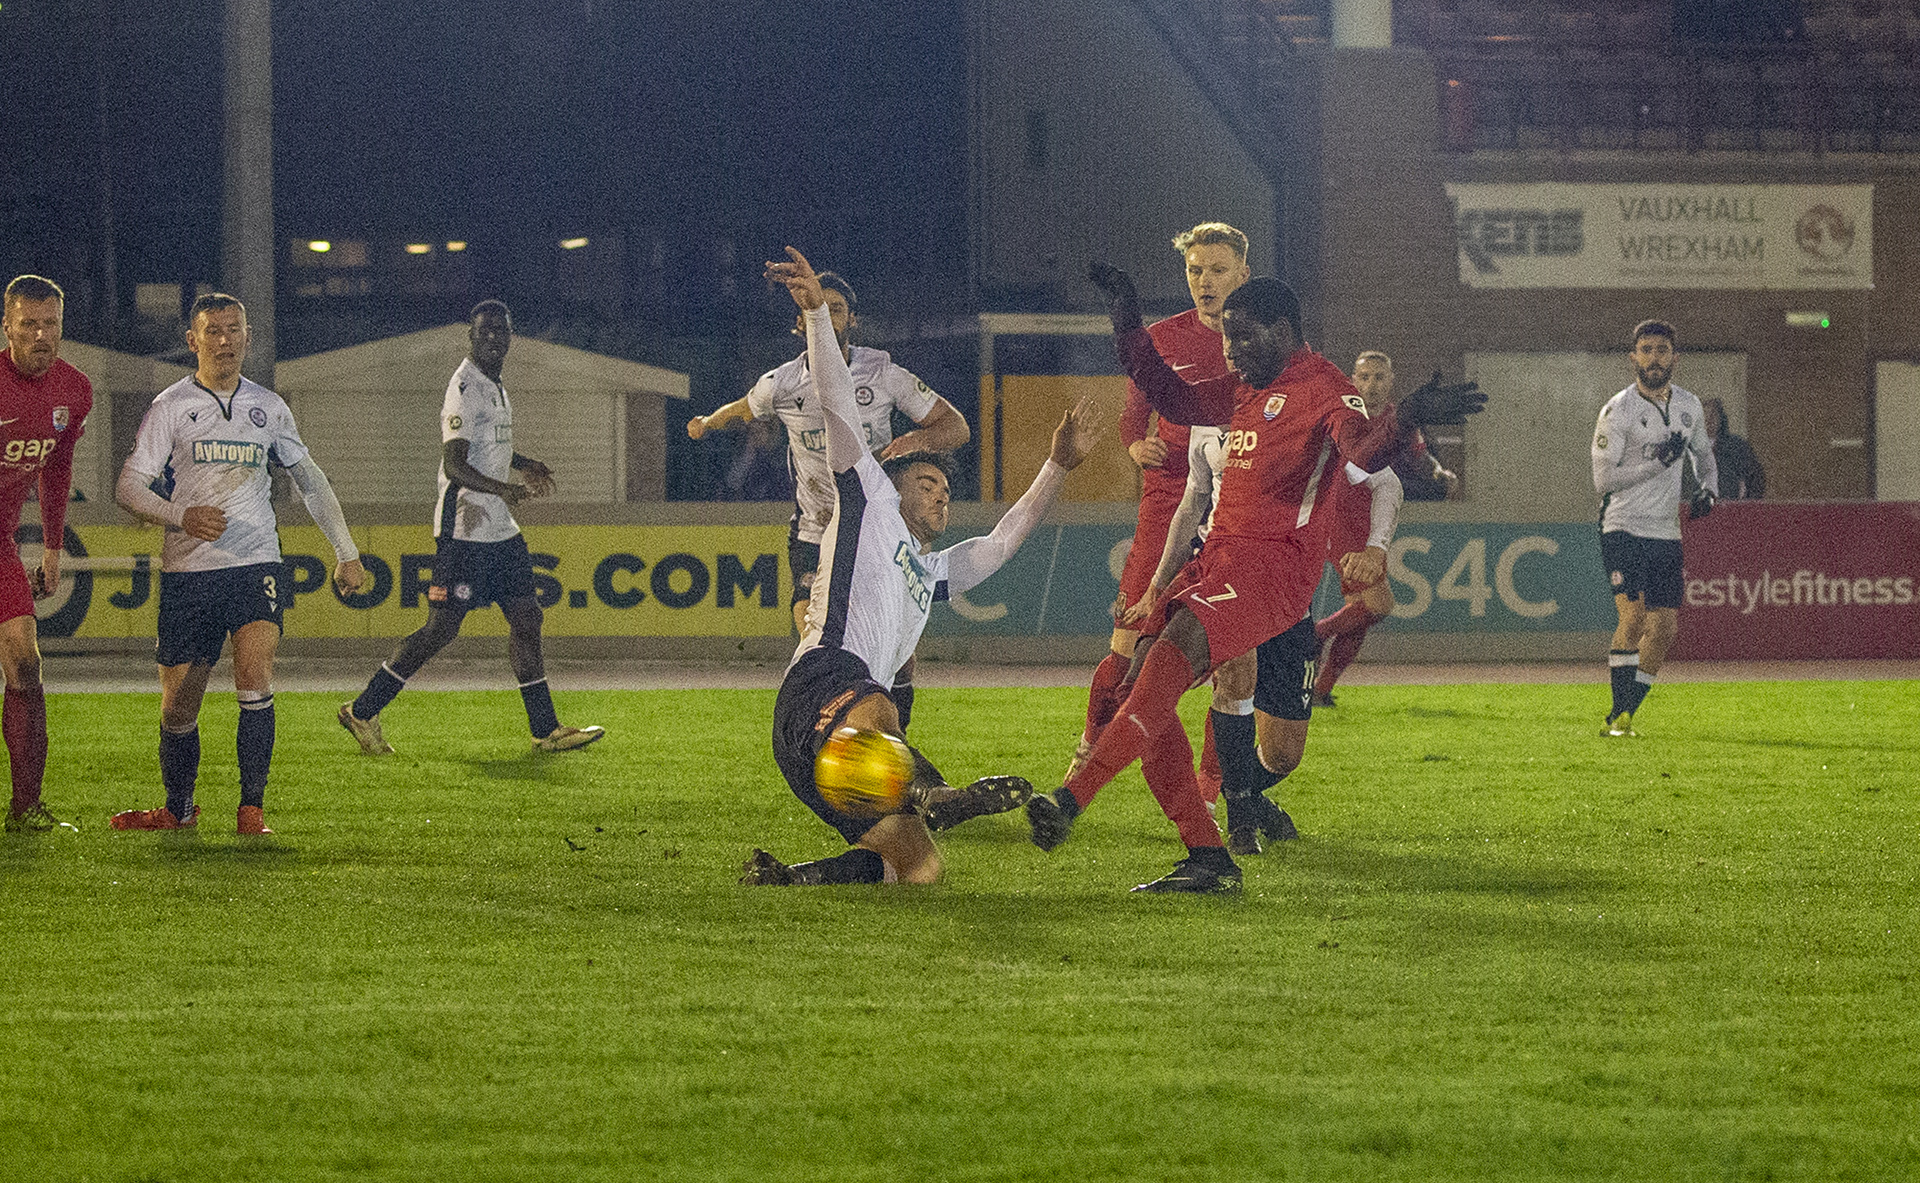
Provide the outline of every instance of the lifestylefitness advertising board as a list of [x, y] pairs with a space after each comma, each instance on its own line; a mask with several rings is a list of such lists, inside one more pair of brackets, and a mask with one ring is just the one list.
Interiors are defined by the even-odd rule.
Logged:
[[[1731, 501], [1686, 529], [1684, 598], [1677, 659], [1920, 658], [1920, 503], [1806, 504]], [[540, 526], [527, 531], [548, 633], [561, 636], [787, 636], [792, 582], [784, 526]], [[1610, 632], [1616, 618], [1592, 523], [1414, 523], [1403, 527], [1390, 548], [1387, 570], [1397, 605], [1384, 630], [1433, 634]], [[1112, 628], [1109, 611], [1133, 536], [1127, 524], [1041, 525], [1000, 572], [965, 594], [933, 606], [929, 636], [1100, 636]], [[379, 526], [354, 531], [374, 586], [344, 600], [329, 587], [330, 553], [316, 527], [282, 530], [289, 637], [401, 637], [424, 622], [433, 541], [424, 527]], [[40, 604], [41, 634], [50, 637], [152, 637], [156, 622], [158, 530], [143, 527], [68, 527], [68, 548], [98, 564], [91, 572], [70, 564], [59, 595]], [[477, 611], [467, 627], [475, 635], [505, 635], [499, 612]], [[1315, 599], [1316, 616], [1338, 608], [1337, 584], [1329, 575]], [[38, 525], [26, 525], [17, 534], [28, 561], [37, 561]]]

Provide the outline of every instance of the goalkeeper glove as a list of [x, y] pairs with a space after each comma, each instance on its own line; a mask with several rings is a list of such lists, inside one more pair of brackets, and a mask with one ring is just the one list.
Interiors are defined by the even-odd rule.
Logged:
[[1488, 398], [1475, 381], [1443, 385], [1440, 371], [1436, 370], [1430, 379], [1399, 402], [1397, 409], [1399, 422], [1410, 427], [1437, 424], [1463, 423], [1466, 415], [1481, 412]]
[[1705, 517], [1711, 512], [1717, 500], [1713, 494], [1703, 488], [1695, 492], [1689, 503], [1689, 515], [1691, 520], [1697, 520]]
[[1684, 453], [1686, 446], [1686, 436], [1681, 432], [1674, 430], [1667, 439], [1654, 448], [1653, 457], [1664, 465], [1671, 465]]
[[1088, 278], [1101, 291], [1106, 303], [1106, 310], [1116, 336], [1123, 336], [1143, 326], [1136, 287], [1127, 272], [1106, 262], [1096, 260], [1089, 265]]

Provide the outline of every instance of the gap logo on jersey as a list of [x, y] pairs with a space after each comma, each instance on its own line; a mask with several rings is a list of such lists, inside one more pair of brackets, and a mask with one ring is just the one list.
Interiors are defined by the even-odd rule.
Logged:
[[933, 590], [928, 581], [928, 574], [913, 555], [907, 542], [903, 541], [896, 544], [894, 562], [901, 570], [905, 578], [907, 593], [920, 610], [929, 611], [933, 596]]
[[251, 468], [259, 468], [265, 465], [267, 449], [259, 443], [243, 441], [197, 440], [193, 442], [192, 458], [195, 463], [219, 464]]
[[1250, 453], [1256, 449], [1258, 444], [1258, 432], [1250, 429], [1234, 429], [1225, 433], [1224, 441], [1225, 461], [1226, 467], [1251, 468], [1252, 464]]

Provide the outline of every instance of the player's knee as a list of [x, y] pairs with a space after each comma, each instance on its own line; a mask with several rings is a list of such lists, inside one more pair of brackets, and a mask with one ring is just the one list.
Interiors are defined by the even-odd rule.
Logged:
[[42, 665], [40, 656], [36, 650], [23, 653], [7, 653], [0, 663], [4, 668], [5, 686], [17, 690], [40, 685], [42, 677]]
[[1298, 767], [1303, 753], [1291, 744], [1283, 743], [1258, 743], [1256, 749], [1262, 766], [1275, 775], [1285, 777]]

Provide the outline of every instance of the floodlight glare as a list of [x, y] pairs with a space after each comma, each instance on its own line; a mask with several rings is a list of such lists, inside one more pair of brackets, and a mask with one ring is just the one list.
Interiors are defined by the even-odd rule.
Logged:
[[315, 253], [326, 253], [332, 249], [332, 245], [330, 241], [324, 240], [312, 240], [307, 243], [308, 249]]
[[576, 237], [565, 239], [560, 241], [560, 248], [566, 250], [574, 250], [582, 248], [588, 245], [589, 239], [585, 237]]

